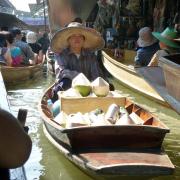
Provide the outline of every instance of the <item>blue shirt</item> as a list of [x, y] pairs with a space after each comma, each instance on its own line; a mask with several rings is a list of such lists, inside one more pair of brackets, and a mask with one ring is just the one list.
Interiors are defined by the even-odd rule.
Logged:
[[20, 48], [22, 52], [23, 59], [23, 63], [25, 64], [29, 64], [29, 60], [32, 59], [30, 60], [34, 60], [34, 54], [30, 46], [26, 43], [22, 41], [18, 40], [16, 40], [14, 44], [15, 46]]
[[95, 54], [87, 50], [82, 50], [80, 55], [79, 57], [73, 53], [67, 48], [68, 49], [63, 50], [61, 53], [56, 56], [55, 68], [56, 78], [60, 80], [64, 78], [68, 78], [72, 80], [72, 79], [80, 73], [82, 73], [91, 81], [97, 78], [98, 77], [103, 77], [103, 74], [99, 66], [99, 64], [95, 55]]
[[139, 47], [137, 50], [137, 54], [135, 58], [135, 64], [138, 65], [143, 66], [147, 66], [149, 63], [153, 55], [160, 49], [159, 44], [158, 42], [154, 43], [153, 45], [145, 47]]

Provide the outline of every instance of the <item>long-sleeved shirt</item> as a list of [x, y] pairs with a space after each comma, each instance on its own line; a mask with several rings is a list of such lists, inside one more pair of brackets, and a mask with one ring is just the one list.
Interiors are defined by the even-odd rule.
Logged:
[[76, 54], [72, 53], [68, 48], [64, 50], [60, 53], [61, 54], [56, 55], [55, 69], [56, 77], [59, 81], [60, 80], [64, 78], [68, 78], [72, 80], [72, 79], [80, 73], [82, 73], [91, 81], [92, 81], [98, 77], [103, 77], [103, 74], [99, 66], [99, 64], [95, 55], [95, 54], [87, 50], [82, 50], [80, 55], [79, 58]]
[[29, 64], [29, 60], [34, 60], [34, 56], [35, 56], [30, 46], [26, 43], [22, 41], [18, 40], [17, 39], [14, 43], [14, 46], [19, 47], [21, 49], [23, 57], [23, 63], [25, 64]]
[[160, 48], [158, 43], [154, 43], [153, 45], [145, 47], [142, 47], [138, 48], [136, 57], [135, 58], [135, 64], [141, 66], [147, 66], [151, 60], [152, 57]]

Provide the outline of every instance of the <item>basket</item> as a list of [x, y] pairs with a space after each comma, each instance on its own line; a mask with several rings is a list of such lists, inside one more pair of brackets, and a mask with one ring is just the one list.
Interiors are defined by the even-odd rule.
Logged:
[[180, 54], [173, 54], [175, 55], [165, 56], [160, 58], [160, 66], [162, 67], [164, 74], [166, 87], [169, 94], [179, 101], [180, 101]]

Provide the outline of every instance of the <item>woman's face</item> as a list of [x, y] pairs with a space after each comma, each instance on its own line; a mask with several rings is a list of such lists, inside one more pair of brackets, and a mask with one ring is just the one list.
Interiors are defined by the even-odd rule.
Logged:
[[162, 42], [159, 42], [159, 45], [161, 49], [166, 49], [167, 47], [167, 45]]
[[84, 40], [85, 40], [83, 35], [79, 34], [75, 34], [71, 36], [68, 40], [70, 48], [73, 49], [74, 48], [75, 49], [79, 48], [80, 50], [82, 48], [84, 44]]

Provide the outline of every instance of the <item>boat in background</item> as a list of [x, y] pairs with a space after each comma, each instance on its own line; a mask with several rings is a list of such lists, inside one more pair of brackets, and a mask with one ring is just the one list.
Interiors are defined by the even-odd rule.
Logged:
[[[174, 110], [180, 114], [180, 101], [179, 101], [168, 93], [165, 83], [164, 75], [163, 71], [161, 67], [145, 67], [141, 68], [136, 68], [136, 71], [153, 87], [169, 104]], [[155, 76], [156, 78], [153, 77]]]
[[83, 113], [92, 111], [98, 107], [105, 111], [113, 103], [124, 106], [129, 113], [136, 113], [144, 121], [143, 125], [121, 125], [83, 126], [71, 128], [64, 128], [59, 124], [53, 120], [53, 117], [51, 112], [47, 105], [47, 101], [50, 97], [52, 87], [50, 87], [43, 96], [39, 105], [39, 110], [44, 123], [44, 131], [46, 136], [52, 144], [56, 146], [61, 153], [85, 172], [93, 176], [111, 177], [126, 176], [148, 176], [155, 176], [172, 174], [174, 170], [174, 167], [169, 158], [162, 149], [162, 144], [165, 134], [169, 132], [169, 128], [150, 113], [123, 97], [115, 97], [67, 98], [61, 98], [61, 110], [68, 114], [77, 113], [78, 109]]
[[0, 65], [0, 70], [2, 74], [4, 82], [7, 84], [18, 83], [32, 78], [37, 77], [41, 74], [43, 73], [43, 66], [45, 58], [45, 55], [41, 63], [35, 65], [29, 66], [13, 67]]
[[135, 71], [134, 64], [134, 58], [136, 54], [136, 52], [132, 50], [124, 50], [124, 58], [119, 60], [118, 59], [114, 57], [114, 53], [113, 50], [108, 49], [104, 49], [103, 51], [102, 49], [102, 61], [104, 65], [104, 66], [111, 75], [126, 86], [130, 87], [132, 89], [157, 102], [162, 104], [167, 105], [167, 104], [164, 100], [148, 83]]

